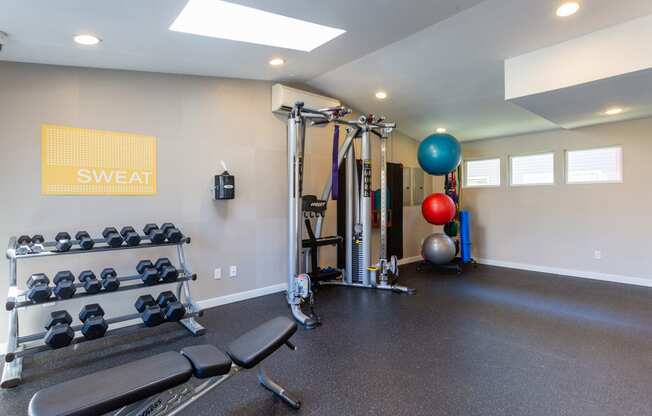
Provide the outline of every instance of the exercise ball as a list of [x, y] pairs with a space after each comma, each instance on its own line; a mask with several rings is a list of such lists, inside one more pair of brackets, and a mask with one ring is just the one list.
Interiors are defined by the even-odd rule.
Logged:
[[436, 265], [446, 264], [451, 262], [455, 258], [456, 250], [455, 241], [447, 235], [438, 233], [435, 233], [428, 236], [424, 241], [422, 245], [422, 257], [429, 262]]
[[461, 145], [455, 137], [449, 134], [432, 134], [423, 140], [418, 147], [418, 162], [423, 170], [432, 175], [445, 175], [451, 172], [457, 168], [461, 161]]
[[448, 223], [455, 217], [456, 211], [456, 205], [450, 197], [441, 193], [434, 193], [427, 197], [422, 204], [422, 216], [430, 223], [436, 225], [443, 225]]

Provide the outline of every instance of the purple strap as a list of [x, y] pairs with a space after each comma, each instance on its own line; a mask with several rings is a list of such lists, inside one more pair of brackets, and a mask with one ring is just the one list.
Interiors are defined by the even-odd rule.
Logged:
[[339, 126], [335, 124], [334, 129], [333, 143], [332, 154], [332, 183], [331, 190], [333, 200], [337, 200], [339, 192], [339, 172], [338, 159], [339, 137]]

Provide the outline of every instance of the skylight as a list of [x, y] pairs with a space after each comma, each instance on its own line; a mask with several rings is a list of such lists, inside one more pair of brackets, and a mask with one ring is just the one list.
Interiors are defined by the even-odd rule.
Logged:
[[338, 29], [276, 14], [257, 9], [219, 0], [189, 0], [184, 8], [169, 29], [173, 31], [188, 33], [197, 35], [291, 49], [309, 52], [346, 32], [345, 30]]

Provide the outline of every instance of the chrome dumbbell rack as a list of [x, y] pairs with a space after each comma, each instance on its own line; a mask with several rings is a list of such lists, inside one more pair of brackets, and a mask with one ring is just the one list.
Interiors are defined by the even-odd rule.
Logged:
[[[105, 239], [94, 239], [95, 245], [92, 249], [82, 249], [78, 247], [78, 241], [72, 240], [73, 248], [67, 251], [56, 251], [56, 242], [44, 242], [40, 252], [18, 254], [19, 245], [15, 236], [9, 240], [6, 256], [9, 261], [9, 285], [7, 299], [5, 307], [8, 312], [8, 327], [7, 348], [4, 357], [4, 365], [0, 387], [5, 388], [14, 387], [21, 383], [23, 362], [23, 357], [29, 353], [36, 353], [51, 349], [45, 345], [35, 342], [43, 339], [45, 332], [27, 335], [19, 335], [19, 311], [32, 306], [45, 305], [49, 302], [33, 303], [27, 299], [27, 291], [17, 289], [17, 264], [19, 260], [53, 256], [105, 252], [153, 247], [177, 246], [178, 261], [180, 266], [176, 289], [176, 295], [186, 308], [186, 316], [178, 322], [195, 336], [204, 334], [205, 328], [197, 322], [194, 318], [201, 315], [201, 308], [192, 298], [188, 282], [196, 280], [197, 276], [192, 271], [186, 259], [183, 246], [191, 241], [189, 237], [184, 237], [177, 243], [166, 242], [157, 244], [149, 242], [144, 242], [135, 246], [122, 245], [118, 247], [109, 247]], [[155, 285], [148, 286], [143, 283], [120, 286], [117, 290], [109, 292], [103, 291], [95, 294], [79, 293], [69, 299], [57, 299], [53, 296], [51, 302], [64, 302], [75, 299], [84, 298], [166, 284], [170, 282], [160, 282]], [[137, 319], [140, 314], [131, 314], [107, 319], [108, 325]], [[75, 333], [75, 338], [71, 345], [85, 340], [80, 334], [81, 325], [71, 326]], [[121, 283], [139, 280], [138, 274], [128, 276], [117, 276]], [[149, 240], [147, 236], [140, 235], [143, 241]], [[105, 336], [113, 335], [110, 328]]]

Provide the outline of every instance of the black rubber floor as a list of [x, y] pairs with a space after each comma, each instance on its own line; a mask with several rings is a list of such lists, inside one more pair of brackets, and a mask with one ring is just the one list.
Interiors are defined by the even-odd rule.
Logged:
[[[652, 415], [652, 289], [505, 269], [479, 266], [460, 277], [429, 271], [417, 272], [413, 265], [404, 267], [401, 281], [419, 290], [414, 296], [330, 287], [320, 293], [317, 308], [325, 324], [312, 331], [299, 331], [293, 339], [299, 348], [296, 353], [284, 348], [265, 361], [269, 373], [303, 401], [302, 415], [630, 415]], [[281, 293], [209, 310], [200, 321], [210, 330], [204, 337], [190, 338], [181, 327], [169, 325], [140, 331], [126, 330], [127, 335], [79, 345], [77, 351], [52, 351], [26, 360], [23, 385], [0, 393], [0, 415], [24, 415], [31, 395], [42, 387], [158, 353], [196, 343], [213, 343], [222, 347], [242, 333], [272, 317], [288, 313]], [[257, 384], [255, 373], [242, 373], [190, 406], [185, 415], [297, 415]]]

